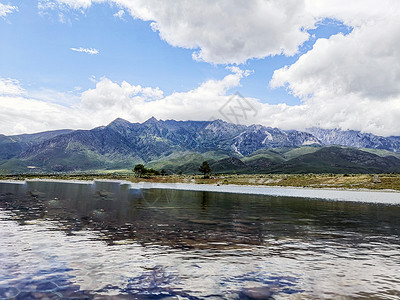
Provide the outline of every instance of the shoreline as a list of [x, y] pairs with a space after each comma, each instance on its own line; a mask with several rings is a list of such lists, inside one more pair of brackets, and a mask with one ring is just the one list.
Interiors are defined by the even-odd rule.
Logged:
[[78, 173], [76, 174], [31, 174], [9, 175], [0, 175], [0, 180], [29, 180], [34, 179], [82, 181], [103, 180], [121, 180], [134, 183], [144, 182], [153, 183], [172, 183], [208, 185], [218, 185], [223, 186], [227, 185], [273, 187], [289, 187], [298, 188], [354, 190], [389, 191], [400, 192], [400, 174], [317, 174], [229, 174], [213, 175], [209, 178], [205, 179], [200, 175], [176, 175], [141, 177], [137, 177], [130, 173], [109, 173], [105, 174], [97, 173], [92, 174]]
[[277, 197], [285, 197], [306, 198], [333, 201], [341, 201], [363, 203], [388, 204], [393, 205], [400, 205], [400, 192], [396, 190], [382, 190], [360, 189], [326, 188], [295, 187], [291, 186], [274, 186], [252, 185], [243, 185], [227, 184], [223, 185], [211, 184], [179, 183], [172, 183], [150, 182], [146, 181], [134, 182], [123, 180], [96, 178], [92, 180], [77, 180], [49, 179], [32, 178], [24, 180], [0, 180], [0, 183], [21, 184], [26, 184], [30, 182], [46, 182], [95, 185], [97, 183], [113, 183], [121, 185], [129, 185], [129, 189], [133, 190], [150, 189], [165, 189], [179, 191], [206, 192], [227, 193], [239, 194], [258, 195]]
[[149, 185], [147, 186], [157, 185], [166, 186], [166, 188], [170, 188], [168, 186], [182, 185], [195, 186], [215, 186], [241, 188], [239, 187], [252, 188], [260, 188], [293, 189], [308, 190], [347, 191], [351, 191], [374, 192], [378, 192], [395, 193], [400, 194], [400, 190], [392, 189], [379, 189], [357, 188], [333, 187], [305, 186], [294, 186], [286, 185], [288, 186], [278, 185], [247, 184], [224, 184], [208, 183], [170, 182], [157, 182], [143, 181], [135, 182], [127, 180], [114, 179], [100, 178], [93, 178], [92, 180], [76, 179], [67, 179], [45, 178], [28, 178], [19, 180], [11, 179], [0, 179], [0, 183], [13, 183], [20, 184], [31, 181], [53, 182], [68, 183], [88, 184], [92, 184], [97, 181], [102, 182], [117, 182], [122, 184], [141, 185]]

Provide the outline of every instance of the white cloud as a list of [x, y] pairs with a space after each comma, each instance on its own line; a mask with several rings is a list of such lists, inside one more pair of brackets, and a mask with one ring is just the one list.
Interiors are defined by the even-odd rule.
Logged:
[[[296, 96], [304, 97], [308, 95], [321, 96], [342, 96], [356, 94], [365, 97], [383, 100], [400, 94], [400, 87], [398, 83], [400, 79], [400, 27], [400, 21], [397, 15], [388, 12], [380, 18], [365, 18], [364, 24], [358, 20], [361, 25], [357, 27], [348, 35], [337, 34], [327, 39], [318, 39], [312, 50], [301, 56], [297, 62], [292, 65], [275, 71], [271, 83], [272, 88], [286, 85]], [[353, 18], [352, 22], [357, 23]]]
[[120, 10], [112, 15], [115, 17], [123, 20], [124, 20], [123, 15], [124, 17], [125, 12], [124, 10]]
[[326, 39], [318, 39], [312, 50], [302, 55], [294, 64], [275, 71], [270, 83], [271, 87], [279, 87], [284, 86], [292, 93], [301, 98], [307, 113], [301, 113], [310, 120], [302, 124], [318, 125], [327, 128], [354, 129], [386, 135], [394, 134], [399, 135], [400, 99], [400, 26], [398, 15], [400, 2], [390, 1], [365, 1], [357, 12], [354, 5], [344, 6], [341, 10], [334, 7], [343, 7], [339, 5], [333, 6], [332, 1], [326, 1], [326, 6], [320, 5], [326, 14], [331, 11], [332, 16], [355, 27], [349, 35], [338, 34]]
[[96, 55], [100, 53], [99, 52], [97, 49], [93, 48], [85, 48], [79, 47], [81, 48], [70, 48], [70, 50], [78, 52], [85, 53], [92, 55]]
[[24, 89], [21, 86], [18, 80], [7, 78], [1, 78], [0, 76], [0, 95], [20, 95], [24, 93]]
[[125, 81], [120, 84], [113, 82], [107, 78], [102, 78], [96, 85], [96, 89], [90, 89], [82, 93], [82, 100], [80, 109], [90, 111], [90, 115], [97, 115], [99, 121], [97, 125], [106, 124], [119, 116], [133, 122], [138, 121], [144, 121], [152, 116], [167, 119], [172, 118], [180, 120], [202, 120], [210, 118], [217, 113], [216, 108], [221, 106], [230, 98], [227, 94], [228, 90], [239, 85], [241, 78], [248, 73], [238, 69], [235, 73], [228, 75], [221, 80], [208, 80], [195, 89], [187, 92], [176, 92], [168, 96], [164, 97], [162, 91], [158, 88], [154, 88], [131, 85]]
[[91, 126], [90, 121], [87, 116], [83, 115], [79, 111], [59, 105], [38, 100], [36, 100], [19, 96], [0, 96], [0, 134], [17, 134], [38, 132], [48, 130], [63, 129], [72, 127], [75, 128], [88, 128]]
[[103, 77], [96, 85], [96, 89], [90, 89], [82, 93], [82, 106], [87, 109], [95, 111], [102, 110], [108, 110], [113, 107], [117, 112], [117, 114], [123, 113], [125, 115], [130, 114], [135, 105], [149, 101], [160, 99], [163, 97], [163, 92], [158, 88], [142, 87], [139, 85], [132, 85], [124, 81], [120, 85], [105, 77]]
[[305, 0], [307, 14], [310, 14], [319, 18], [329, 18], [339, 20], [352, 27], [357, 27], [374, 20], [383, 20], [388, 16], [397, 16], [400, 8], [400, 2], [396, 0], [361, 0], [363, 1], [355, 0]]
[[92, 2], [105, 2], [100, 0], [101, 1], [83, 0], [58, 0], [54, 1], [48, 0], [44, 0], [45, 2], [63, 4], [68, 6], [74, 9], [86, 9], [91, 6]]
[[19, 10], [17, 6], [8, 5], [0, 3], [0, 17], [6, 17], [6, 15], [12, 13]]

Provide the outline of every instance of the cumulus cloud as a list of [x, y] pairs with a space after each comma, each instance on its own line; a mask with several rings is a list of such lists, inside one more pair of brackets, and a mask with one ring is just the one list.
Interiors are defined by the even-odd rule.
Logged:
[[400, 79], [400, 21], [398, 16], [386, 13], [385, 18], [373, 19], [365, 19], [363, 24], [357, 27], [348, 35], [339, 34], [332, 36], [328, 39], [318, 39], [312, 50], [303, 55], [294, 64], [275, 71], [271, 83], [271, 87], [286, 86], [297, 96], [304, 97], [308, 95], [321, 96], [341, 96], [355, 94], [369, 98], [386, 99], [400, 94], [400, 87], [398, 83]]
[[94, 112], [100, 117], [102, 124], [107, 123], [118, 117], [121, 117], [131, 121], [143, 121], [153, 116], [159, 118], [168, 119], [172, 118], [180, 120], [202, 120], [207, 119], [216, 114], [216, 108], [223, 105], [230, 97], [226, 94], [230, 89], [239, 85], [241, 79], [249, 73], [236, 68], [233, 73], [228, 75], [221, 80], [208, 80], [195, 89], [187, 92], [175, 92], [165, 97], [159, 88], [142, 87], [139, 85], [132, 85], [124, 81], [120, 85], [107, 78], [102, 78], [96, 85], [95, 89], [90, 89], [82, 93], [81, 109]]
[[84, 48], [81, 47], [77, 48], [70, 48], [70, 50], [78, 52], [85, 53], [92, 55], [96, 55], [100, 53], [99, 52], [97, 49], [93, 48]]
[[139, 85], [132, 85], [124, 81], [119, 85], [104, 76], [96, 85], [95, 89], [90, 89], [82, 93], [81, 102], [82, 107], [88, 110], [95, 111], [100, 111], [105, 110], [107, 114], [112, 115], [110, 119], [115, 118], [121, 115], [131, 118], [137, 114], [135, 110], [136, 106], [150, 101], [154, 101], [163, 98], [163, 93], [159, 88], [143, 87]]
[[6, 15], [12, 13], [19, 10], [17, 6], [8, 5], [0, 3], [0, 17], [6, 17]]
[[286, 87], [288, 91], [301, 98], [303, 102], [303, 107], [307, 107], [307, 112], [312, 112], [308, 123], [313, 123], [326, 128], [332, 128], [353, 129], [385, 135], [398, 134], [400, 111], [400, 87], [398, 83], [400, 79], [400, 22], [397, 15], [400, 3], [391, 1], [383, 1], [378, 4], [374, 1], [366, 1], [358, 12], [353, 5], [345, 6], [340, 10], [333, 5], [331, 1], [327, 1], [327, 6], [318, 7], [326, 13], [331, 12], [331, 16], [341, 20], [346, 24], [353, 26], [352, 32], [347, 35], [340, 34], [334, 35], [327, 39], [318, 39], [312, 49], [303, 55], [293, 64], [282, 68], [275, 71], [270, 82], [271, 87]]

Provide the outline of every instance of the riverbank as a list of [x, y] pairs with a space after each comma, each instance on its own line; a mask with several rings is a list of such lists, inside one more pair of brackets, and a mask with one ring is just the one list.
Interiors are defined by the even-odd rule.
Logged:
[[90, 186], [90, 191], [96, 191], [100, 194], [108, 195], [107, 189], [112, 188], [114, 192], [119, 189], [125, 190], [130, 190], [133, 194], [138, 195], [149, 189], [163, 190], [164, 196], [169, 199], [173, 199], [178, 191], [204, 192], [254, 195], [261, 195], [279, 197], [288, 197], [340, 201], [366, 203], [400, 205], [400, 191], [396, 190], [349, 189], [337, 188], [320, 188], [254, 185], [241, 185], [229, 184], [225, 185], [215, 184], [175, 183], [148, 182], [142, 181], [135, 183], [125, 180], [109, 179], [103, 179], [97, 178], [92, 180], [88, 180], [43, 178], [39, 179], [16, 180], [0, 180], [0, 186], [10, 184], [20, 185], [25, 192], [28, 191], [41, 194], [40, 190], [46, 187], [55, 185], [64, 186], [82, 185], [87, 187]]
[[172, 183], [195, 184], [230, 185], [262, 186], [279, 187], [298, 187], [318, 189], [353, 189], [382, 190], [391, 190], [400, 191], [400, 174], [382, 174], [378, 175], [362, 174], [307, 174], [273, 175], [264, 174], [254, 175], [219, 175], [211, 176], [211, 178], [205, 179], [200, 175], [180, 175], [154, 176], [147, 178], [141, 178], [137, 177], [132, 174], [114, 174], [51, 174], [41, 175], [37, 174], [21, 175], [1, 175], [0, 180], [20, 180], [36, 178], [43, 179], [78, 180], [110, 179], [117, 180], [125, 180], [134, 183], [144, 182], [153, 183]]

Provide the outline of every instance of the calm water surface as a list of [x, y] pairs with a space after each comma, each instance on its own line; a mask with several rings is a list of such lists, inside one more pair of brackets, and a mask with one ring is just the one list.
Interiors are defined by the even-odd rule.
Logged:
[[28, 181], [24, 183], [0, 183], [0, 298], [34, 299], [41, 298], [57, 299], [61, 298], [132, 299], [352, 299], [400, 299], [400, 200], [391, 204], [337, 201], [283, 196], [256, 195], [165, 189], [140, 189], [130, 185], [113, 182], [73, 183]]

